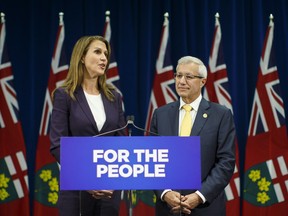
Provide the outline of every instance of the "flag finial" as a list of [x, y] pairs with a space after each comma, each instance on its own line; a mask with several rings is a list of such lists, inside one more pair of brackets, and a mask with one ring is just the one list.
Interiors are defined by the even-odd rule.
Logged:
[[269, 17], [270, 21], [273, 21], [274, 18], [272, 14], [271, 13]]
[[269, 17], [270, 21], [269, 24], [270, 26], [274, 25], [274, 19], [273, 21], [274, 18], [272, 14], [271, 13]]
[[105, 13], [106, 17], [106, 22], [109, 22], [110, 20], [110, 11], [108, 9]]
[[5, 15], [2, 11], [1, 13], [1, 23], [4, 23], [5, 21]]
[[64, 13], [63, 12], [59, 12], [59, 25], [63, 25], [63, 19]]
[[167, 11], [164, 15], [164, 21], [165, 23], [170, 22], [168, 20], [169, 14]]
[[220, 16], [218, 12], [215, 14], [215, 21], [216, 25], [219, 25], [219, 20]]

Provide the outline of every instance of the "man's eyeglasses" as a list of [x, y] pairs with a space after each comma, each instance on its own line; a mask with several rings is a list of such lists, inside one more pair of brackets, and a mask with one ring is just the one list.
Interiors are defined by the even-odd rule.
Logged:
[[204, 77], [196, 75], [188, 74], [183, 75], [185, 74], [175, 73], [174, 74], [175, 79], [180, 80], [181, 80], [184, 75], [185, 80], [189, 81], [190, 80], [196, 79], [196, 78], [200, 79], [204, 78]]

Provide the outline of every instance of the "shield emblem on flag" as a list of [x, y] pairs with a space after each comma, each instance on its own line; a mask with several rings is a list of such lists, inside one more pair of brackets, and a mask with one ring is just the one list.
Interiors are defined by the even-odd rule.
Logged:
[[42, 204], [46, 206], [55, 207], [58, 200], [59, 184], [59, 168], [57, 163], [55, 162], [56, 163], [51, 163], [44, 166], [39, 170], [36, 172], [35, 177], [36, 184], [37, 188], [35, 188], [35, 199]]
[[6, 162], [4, 158], [0, 159], [0, 171], [1, 169], [0, 176], [0, 204], [9, 202], [15, 200], [19, 198], [16, 191], [15, 184], [13, 184], [13, 180], [8, 169]]
[[[285, 159], [281, 156], [274, 160], [269, 160], [265, 162], [257, 164], [258, 165], [253, 166], [245, 172], [245, 176], [244, 195], [244, 199], [248, 202], [256, 206], [269, 206], [283, 201], [283, 193], [279, 181], [283, 177], [281, 173], [277, 173], [274, 163], [280, 162]], [[282, 163], [278, 165], [281, 166]]]

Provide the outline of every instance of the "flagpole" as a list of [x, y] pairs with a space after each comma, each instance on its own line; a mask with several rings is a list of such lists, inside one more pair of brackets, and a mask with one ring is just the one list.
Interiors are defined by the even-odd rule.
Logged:
[[[114, 58], [113, 59], [111, 54], [111, 56], [109, 66], [107, 73], [107, 82], [115, 87], [117, 91], [118, 92], [122, 95], [121, 91], [120, 90], [120, 86], [117, 85], [117, 83], [112, 83], [120, 79], [118, 75], [118, 72], [116, 60]], [[112, 44], [112, 37], [111, 39], [112, 31], [110, 21], [110, 16], [111, 14], [109, 10], [108, 10], [106, 11], [105, 12], [105, 20], [104, 33], [103, 35], [108, 42], [110, 43], [111, 49], [113, 49]], [[124, 201], [124, 197], [127, 193], [127, 198], [125, 198], [125, 204], [127, 200], [128, 202], [128, 212], [127, 212], [129, 216], [132, 216], [133, 214], [133, 206], [132, 197], [133, 191], [131, 190], [121, 190], [121, 198], [120, 203], [123, 199]], [[113, 68], [116, 69], [117, 73], [115, 74], [114, 73], [110, 74], [109, 71], [113, 70]], [[132, 136], [132, 131], [130, 127], [129, 130], [129, 136]], [[122, 105], [124, 111], [124, 104], [122, 100]], [[119, 78], [116, 78], [116, 74], [117, 74], [117, 77]]]
[[[129, 216], [133, 216], [133, 196], [132, 198], [133, 194], [133, 190], [131, 188], [128, 192], [129, 202]], [[132, 135], [132, 130], [130, 127], [128, 131], [129, 132], [128, 134], [130, 138]]]
[[[169, 23], [168, 17], [169, 19], [169, 13], [167, 12], [165, 13], [164, 14], [164, 25], [167, 26], [168, 21]], [[182, 208], [180, 208], [179, 216], [181, 216], [185, 214], [182, 212]], [[181, 205], [181, 198], [182, 194], [181, 196], [181, 190], [178, 190], [178, 191], [180, 194], [180, 207]], [[156, 65], [158, 63], [159, 57], [158, 59]], [[160, 48], [161, 50], [161, 46], [160, 44]]]
[[[133, 216], [133, 200], [132, 196], [133, 194], [133, 190], [131, 189], [127, 192], [129, 193], [128, 198], [129, 196], [129, 216]], [[129, 131], [129, 136], [132, 136], [132, 132], [130, 128]]]

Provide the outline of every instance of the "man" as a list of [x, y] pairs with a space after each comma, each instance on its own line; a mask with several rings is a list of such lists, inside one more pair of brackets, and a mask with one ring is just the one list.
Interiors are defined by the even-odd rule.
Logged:
[[[179, 101], [170, 103], [159, 108], [154, 111], [151, 123], [151, 131], [162, 136], [200, 136], [201, 150], [201, 187], [198, 191], [190, 190], [173, 191], [173, 189], [161, 190], [154, 191], [157, 197], [155, 209], [157, 216], [164, 216], [176, 214], [187, 214], [201, 216], [221, 216], [225, 215], [225, 204], [226, 200], [224, 192], [224, 188], [229, 182], [234, 170], [235, 162], [235, 148], [234, 144], [235, 136], [235, 128], [232, 114], [229, 109], [221, 105], [210, 102], [202, 98], [201, 89], [205, 84], [207, 79], [207, 70], [202, 61], [195, 57], [187, 56], [179, 59], [175, 75], [175, 84], [177, 93], [180, 97]], [[182, 108], [185, 104], [193, 110], [186, 111]], [[188, 124], [188, 133], [184, 131], [187, 130], [187, 126], [182, 126], [182, 122], [186, 125]], [[185, 163], [184, 167], [190, 165]], [[187, 113], [187, 119], [185, 115]]]

